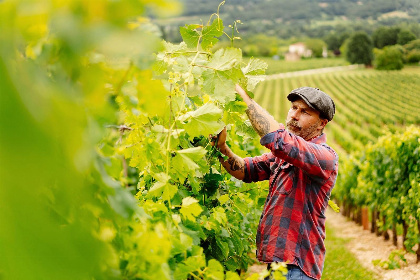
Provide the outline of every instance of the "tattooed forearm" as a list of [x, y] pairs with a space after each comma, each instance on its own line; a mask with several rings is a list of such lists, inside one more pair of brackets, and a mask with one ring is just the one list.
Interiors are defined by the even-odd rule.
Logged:
[[240, 180], [243, 180], [245, 175], [245, 163], [243, 159], [232, 152], [226, 144], [220, 147], [219, 148], [221, 153], [228, 157], [227, 161], [222, 157], [218, 158], [223, 166], [229, 174]]
[[235, 158], [231, 157], [233, 158], [229, 158], [227, 162], [229, 163], [230, 167], [231, 170], [234, 171], [243, 171], [244, 166], [243, 165], [240, 161]]
[[[254, 103], [250, 103], [246, 111], [247, 114], [250, 120], [252, 125], [256, 131], [261, 137], [265, 135], [270, 132], [270, 121], [268, 117], [269, 116], [271, 116], [262, 109], [263, 108], [257, 108], [258, 105]], [[268, 116], [265, 115], [268, 114]]]

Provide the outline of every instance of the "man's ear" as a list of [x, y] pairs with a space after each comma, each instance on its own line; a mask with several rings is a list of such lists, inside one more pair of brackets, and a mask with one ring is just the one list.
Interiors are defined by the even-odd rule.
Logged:
[[324, 129], [324, 128], [328, 122], [328, 120], [326, 119], [320, 118], [320, 122], [321, 120], [319, 127], [317, 127], [321, 130]]

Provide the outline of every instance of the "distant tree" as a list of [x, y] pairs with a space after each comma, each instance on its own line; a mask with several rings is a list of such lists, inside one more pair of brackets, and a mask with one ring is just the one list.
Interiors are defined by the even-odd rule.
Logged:
[[382, 49], [383, 50], [377, 49], [374, 50], [375, 56], [374, 65], [376, 69], [381, 70], [398, 70], [402, 69], [404, 65], [403, 62], [403, 50], [401, 46], [399, 45], [395, 45], [393, 46], [387, 46]]
[[363, 64], [366, 66], [370, 66], [372, 62], [373, 56], [373, 51], [372, 53], [373, 46], [372, 41], [368, 35], [364, 32], [355, 32], [348, 40], [346, 47], [346, 58], [350, 63], [355, 64]]
[[351, 33], [352, 32], [349, 32], [345, 31], [347, 32], [342, 32], [339, 37], [340, 46], [350, 37]]
[[413, 49], [415, 50], [411, 50], [406, 56], [406, 62], [409, 63], [416, 63], [420, 62], [420, 50]]
[[325, 37], [324, 40], [326, 42], [328, 50], [330, 50], [334, 51], [339, 49], [341, 45], [340, 43], [339, 36], [340, 35], [333, 33], [331, 33]]
[[349, 38], [350, 34], [351, 33], [345, 32], [340, 33], [342, 34], [335, 33], [331, 33], [324, 38], [325, 43], [326, 42], [328, 50], [331, 50], [335, 53], [333, 54], [340, 55], [342, 52], [340, 50], [341, 47], [347, 38]]
[[398, 33], [400, 32], [400, 28], [396, 27], [390, 27], [382, 26], [378, 28], [373, 32], [372, 36], [374, 47], [382, 49], [384, 47], [389, 45], [393, 45], [397, 44], [398, 40]]
[[404, 44], [404, 48], [408, 51], [415, 50], [420, 50], [420, 39], [415, 39], [417, 40], [414, 40], [405, 45]]
[[341, 54], [343, 54], [346, 58], [347, 56], [347, 48], [349, 40], [349, 38], [347, 38], [343, 43], [339, 49], [340, 53]]
[[317, 58], [322, 57], [323, 49], [326, 45], [326, 44], [323, 40], [319, 39], [310, 39], [305, 42], [307, 48], [311, 50], [312, 52], [312, 56]]
[[235, 44], [235, 45], [243, 50], [245, 56], [272, 56], [278, 54], [278, 49], [280, 42], [278, 38], [273, 36], [268, 36], [264, 34], [257, 34], [252, 36], [243, 38]]
[[403, 46], [404, 50], [404, 62], [407, 63], [416, 63], [420, 62], [420, 39], [416, 39], [416, 40], [411, 41]]
[[397, 36], [397, 43], [400, 45], [404, 45], [416, 39], [416, 35], [409, 30], [408, 29], [404, 29], [400, 31]]

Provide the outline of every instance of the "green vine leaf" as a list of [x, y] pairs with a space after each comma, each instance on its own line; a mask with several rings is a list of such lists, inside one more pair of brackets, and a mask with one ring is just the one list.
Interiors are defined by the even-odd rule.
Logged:
[[253, 58], [251, 58], [251, 59], [247, 65], [241, 69], [243, 73], [247, 79], [246, 89], [249, 91], [253, 91], [258, 83], [264, 80], [265, 78], [265, 71], [268, 67], [267, 63], [261, 60]]
[[189, 219], [187, 220], [195, 221], [195, 217], [196, 217], [201, 214], [202, 210], [203, 211], [199, 204], [198, 205], [198, 200], [192, 197], [187, 197], [182, 200], [182, 205], [180, 211], [180, 212], [184, 218]]
[[224, 123], [220, 121], [222, 114], [222, 110], [212, 103], [206, 103], [198, 109], [194, 111], [189, 112], [177, 118], [181, 121], [188, 121], [184, 126], [185, 131], [192, 137], [197, 137], [202, 135], [207, 136], [210, 134], [215, 134], [221, 131], [224, 127]]
[[206, 276], [209, 278], [207, 279], [220, 280], [224, 280], [224, 271], [223, 267], [217, 260], [213, 259], [211, 259], [208, 263], [207, 267], [208, 267], [207, 271], [206, 272]]
[[196, 48], [200, 37], [200, 33], [195, 29], [201, 26], [200, 25], [194, 24], [190, 24], [180, 28], [180, 33], [182, 37], [184, 42], [186, 43], [189, 48]]
[[183, 170], [183, 172], [188, 171], [193, 171], [199, 168], [199, 165], [195, 162], [199, 162], [207, 152], [204, 148], [200, 146], [201, 147], [197, 147], [180, 150], [176, 152], [177, 155], [175, 156], [173, 164], [178, 169]]
[[213, 56], [209, 62], [207, 66], [215, 70], [220, 71], [225, 71], [230, 69], [234, 67], [239, 64], [242, 60], [242, 53], [240, 49], [228, 48], [226, 49], [219, 49]]
[[170, 176], [168, 174], [164, 173], [157, 173], [159, 174], [155, 174], [156, 180], [157, 180], [149, 191], [148, 195], [155, 197], [160, 197], [162, 194], [162, 199], [166, 200], [170, 200], [176, 193], [178, 191], [178, 187], [169, 183]]
[[330, 200], [329, 199], [328, 204], [334, 211], [338, 213], [340, 212], [340, 208], [339, 207], [334, 201]]
[[224, 30], [223, 22], [220, 18], [216, 18], [212, 23], [210, 26], [207, 26], [203, 27], [202, 34], [202, 41], [201, 45], [203, 49], [204, 50], [208, 50], [212, 48], [218, 41], [219, 40], [215, 37], [219, 37], [223, 35], [223, 28]]
[[201, 255], [197, 255], [199, 256], [192, 256], [187, 258], [183, 263], [179, 264], [174, 273], [174, 279], [177, 280], [181, 280], [188, 279], [188, 275], [193, 272], [201, 270], [202, 267], [205, 267], [205, 260], [203, 256]]
[[241, 71], [236, 68], [225, 71], [215, 71], [210, 69], [203, 72], [202, 76], [204, 82], [202, 88], [202, 90], [208, 94], [212, 99], [217, 101], [223, 104], [232, 101], [234, 101], [236, 97], [235, 84], [239, 82], [240, 79], [244, 77]]

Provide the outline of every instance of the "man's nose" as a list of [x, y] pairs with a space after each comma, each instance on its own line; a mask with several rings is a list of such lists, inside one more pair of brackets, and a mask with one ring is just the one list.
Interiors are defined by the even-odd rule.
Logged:
[[292, 112], [291, 117], [292, 118], [296, 120], [298, 120], [299, 116], [298, 110], [296, 110]]

